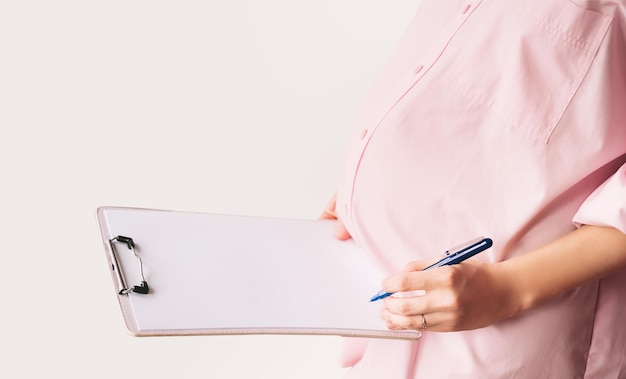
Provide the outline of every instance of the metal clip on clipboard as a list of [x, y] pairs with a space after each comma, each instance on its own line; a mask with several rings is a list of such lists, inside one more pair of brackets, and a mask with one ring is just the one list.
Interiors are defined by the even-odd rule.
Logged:
[[[149, 288], [144, 276], [142, 259], [137, 254], [135, 248], [135, 244], [132, 238], [123, 236], [118, 236], [108, 240], [111, 248], [113, 261], [112, 270], [116, 271], [118, 280], [119, 289], [118, 294], [122, 295], [126, 295], [132, 292], [140, 294], [149, 294]], [[120, 261], [117, 255], [117, 251], [115, 247], [116, 242], [125, 244], [132, 252], [139, 261], [140, 273], [142, 281], [140, 285], [136, 285], [131, 288], [128, 287], [125, 280], [123, 272], [120, 266]]]

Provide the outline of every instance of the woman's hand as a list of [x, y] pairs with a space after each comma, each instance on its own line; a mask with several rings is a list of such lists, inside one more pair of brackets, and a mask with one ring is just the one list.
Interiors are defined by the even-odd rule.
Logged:
[[351, 237], [345, 226], [338, 216], [336, 212], [336, 199], [337, 195], [335, 193], [330, 200], [320, 218], [323, 219], [337, 220], [335, 232], [335, 236], [340, 240], [346, 240]]
[[457, 265], [441, 267], [426, 271], [420, 271], [431, 262], [421, 261], [408, 264], [403, 272], [388, 278], [383, 283], [383, 289], [388, 292], [424, 291], [424, 295], [402, 298], [388, 297], [385, 301], [385, 308], [380, 311], [390, 329], [426, 329], [432, 331], [454, 331], [481, 328], [539, 305], [559, 294], [591, 281], [596, 280], [626, 267], [626, 233], [611, 227], [585, 225], [548, 244], [529, 252], [498, 263], [481, 263], [466, 261]]
[[509, 277], [499, 263], [476, 263], [467, 261], [457, 265], [445, 266], [425, 271], [420, 271], [433, 261], [416, 261], [408, 264], [402, 272], [383, 281], [383, 289], [388, 292], [422, 291], [423, 295], [404, 297], [389, 297], [384, 300], [384, 307], [380, 312], [389, 329], [398, 330], [407, 329], [435, 331], [458, 331], [484, 327], [517, 313], [519, 309], [513, 289], [509, 282]]

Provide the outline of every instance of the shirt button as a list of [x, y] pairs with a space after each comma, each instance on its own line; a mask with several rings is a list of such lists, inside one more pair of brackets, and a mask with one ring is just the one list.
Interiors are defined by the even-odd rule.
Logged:
[[367, 129], [363, 129], [361, 133], [360, 138], [363, 139], [367, 136], [368, 132], [368, 130]]
[[413, 71], [414, 76], [415, 75], [419, 74], [422, 70], [423, 69], [423, 65], [418, 65], [420, 66], [415, 67]]

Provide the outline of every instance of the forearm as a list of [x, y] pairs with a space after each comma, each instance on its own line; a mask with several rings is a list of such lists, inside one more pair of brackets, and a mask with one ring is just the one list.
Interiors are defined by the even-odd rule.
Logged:
[[506, 276], [513, 279], [511, 283], [513, 292], [517, 300], [512, 313], [517, 313], [524, 310], [530, 309], [556, 295], [595, 279], [601, 278], [626, 266], [626, 235], [618, 230], [610, 227], [584, 226], [539, 249], [503, 262], [501, 267]]

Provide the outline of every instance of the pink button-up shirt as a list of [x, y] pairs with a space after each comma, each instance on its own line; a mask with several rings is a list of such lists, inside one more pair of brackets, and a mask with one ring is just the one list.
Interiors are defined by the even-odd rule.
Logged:
[[[492, 237], [495, 246], [472, 259], [501, 261], [539, 247], [573, 230], [577, 224], [608, 225], [626, 231], [626, 0], [459, 1], [424, 0], [405, 35], [365, 101], [347, 156], [345, 172], [338, 194], [337, 211], [355, 240], [390, 274], [399, 271], [408, 261], [435, 256], [448, 248], [480, 235]], [[347, 357], [350, 378], [626, 378], [626, 270], [563, 294], [531, 311], [479, 330], [449, 333], [425, 332], [418, 342], [375, 340], [353, 345]]]

